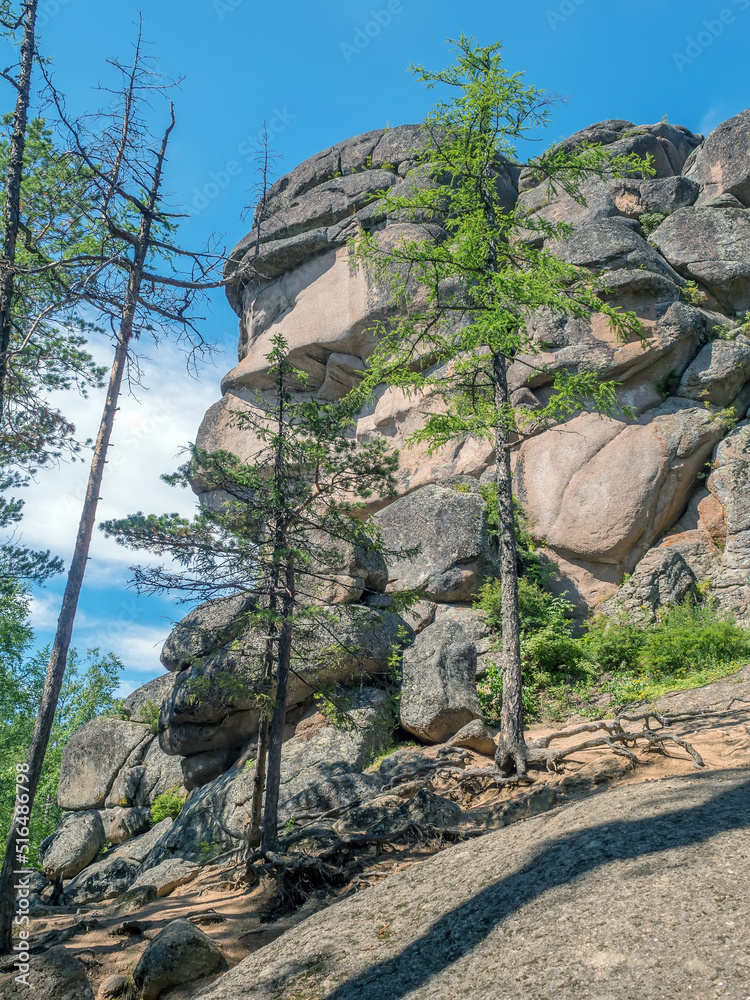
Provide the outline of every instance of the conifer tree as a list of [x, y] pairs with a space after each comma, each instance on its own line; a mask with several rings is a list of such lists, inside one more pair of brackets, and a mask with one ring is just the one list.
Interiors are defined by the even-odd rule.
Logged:
[[[380, 622], [380, 614], [354, 601], [359, 595], [343, 593], [344, 601], [333, 608], [327, 595], [333, 577], [340, 581], [352, 546], [359, 549], [360, 560], [382, 560], [385, 554], [375, 525], [361, 520], [366, 502], [393, 495], [398, 458], [381, 439], [359, 444], [352, 434], [353, 418], [344, 405], [292, 398], [292, 388], [304, 388], [305, 374], [290, 366], [287, 343], [278, 335], [267, 358], [274, 386], [233, 417], [240, 428], [257, 439], [258, 451], [253, 461], [243, 462], [229, 452], [207, 452], [192, 445], [187, 463], [175, 474], [162, 477], [171, 484], [185, 486], [198, 482], [205, 501], [191, 520], [173, 515], [137, 515], [103, 524], [102, 529], [125, 546], [172, 557], [172, 566], [135, 567], [135, 583], [140, 593], [174, 592], [192, 601], [243, 593], [251, 606], [242, 616], [246, 647], [258, 664], [254, 683], [260, 719], [252, 809], [246, 835], [249, 850], [261, 844], [265, 854], [276, 849], [282, 742], [290, 675], [303, 668], [308, 677], [313, 656], [321, 664], [334, 662], [347, 649], [348, 624], [361, 634]], [[390, 610], [397, 611], [408, 605], [416, 595], [404, 592], [390, 595]], [[320, 634], [327, 637], [321, 650]]]
[[389, 287], [401, 318], [379, 328], [379, 344], [370, 361], [369, 374], [356, 392], [360, 401], [382, 383], [443, 398], [444, 411], [430, 414], [415, 437], [434, 448], [462, 436], [484, 436], [495, 444], [502, 605], [503, 677], [502, 733], [496, 760], [503, 776], [524, 775], [528, 765], [523, 729], [521, 653], [510, 450], [517, 438], [587, 408], [607, 415], [617, 409], [616, 388], [593, 371], [549, 371], [549, 402], [533, 414], [511, 403], [506, 369], [517, 358], [529, 366], [530, 374], [543, 374], [545, 366], [533, 358], [542, 350], [532, 325], [539, 315], [585, 318], [603, 312], [619, 338], [641, 337], [641, 327], [635, 315], [621, 312], [607, 301], [606, 290], [593, 275], [558, 258], [553, 244], [570, 236], [573, 228], [509, 206], [507, 176], [525, 170], [530, 180], [546, 184], [551, 196], [562, 190], [584, 204], [581, 183], [592, 177], [650, 174], [651, 165], [633, 155], [612, 156], [599, 146], [583, 143], [573, 150], [553, 148], [523, 165], [518, 152], [519, 141], [533, 137], [549, 122], [551, 101], [546, 94], [503, 68], [500, 43], [484, 47], [463, 35], [455, 42], [456, 62], [438, 73], [412, 66], [413, 74], [429, 89], [441, 87], [449, 92], [426, 117], [415, 157], [422, 165], [421, 181], [379, 194], [378, 215], [422, 226], [423, 234], [383, 242], [376, 229], [364, 230], [350, 240], [351, 266], [363, 265], [373, 280]]

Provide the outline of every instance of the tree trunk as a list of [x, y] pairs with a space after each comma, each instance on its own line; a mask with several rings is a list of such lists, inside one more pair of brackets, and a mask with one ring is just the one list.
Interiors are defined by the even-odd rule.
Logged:
[[286, 563], [285, 580], [286, 587], [283, 600], [282, 623], [279, 637], [276, 694], [269, 736], [268, 760], [263, 827], [261, 846], [265, 853], [276, 850], [278, 843], [278, 806], [281, 770], [281, 755], [288, 699], [288, 683], [291, 664], [293, 616], [295, 596], [295, 568], [291, 559]]
[[496, 469], [498, 512], [498, 535], [501, 578], [503, 659], [503, 692], [501, 722], [501, 736], [495, 760], [503, 774], [526, 774], [526, 747], [523, 729], [522, 680], [517, 563], [509, 440], [509, 433], [501, 416], [506, 413], [509, 400], [505, 356], [495, 353], [493, 360], [496, 411], [498, 415], [496, 431]]
[[269, 734], [269, 723], [268, 712], [264, 709], [260, 722], [255, 772], [253, 780], [253, 789], [251, 803], [250, 823], [247, 838], [247, 855], [258, 848], [261, 842], [261, 821], [266, 778], [266, 770]]
[[[79, 596], [83, 581], [95, 522], [105, 464], [127, 360], [128, 348], [132, 334], [133, 313], [123, 318], [110, 377], [107, 395], [91, 465], [86, 493], [73, 556], [69, 571], [41, 700], [28, 753], [28, 785], [25, 789], [31, 811], [47, 748], [67, 661]], [[10, 952], [12, 948], [12, 918], [14, 906], [13, 873], [19, 841], [16, 825], [11, 824], [0, 882], [0, 954]]]
[[12, 308], [14, 289], [14, 270], [20, 219], [21, 191], [32, 73], [35, 50], [35, 32], [37, 12], [37, 0], [29, 0], [25, 5], [24, 36], [20, 51], [20, 67], [17, 85], [18, 90], [13, 122], [13, 131], [10, 145], [3, 219], [2, 247], [0, 251], [0, 425], [4, 414], [6, 395], [6, 389], [12, 334]]

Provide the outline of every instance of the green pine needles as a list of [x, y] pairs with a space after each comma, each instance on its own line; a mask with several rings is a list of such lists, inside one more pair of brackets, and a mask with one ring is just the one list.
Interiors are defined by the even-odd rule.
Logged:
[[[378, 216], [390, 222], [385, 228], [364, 229], [350, 239], [351, 265], [364, 267], [372, 281], [390, 290], [393, 318], [379, 325], [377, 347], [355, 397], [362, 401], [383, 383], [439, 400], [412, 439], [427, 444], [430, 450], [466, 437], [488, 437], [496, 447], [497, 525], [503, 596], [503, 737], [496, 761], [504, 774], [525, 772], [516, 539], [512, 497], [510, 452], [518, 440], [586, 409], [608, 416], [620, 411], [615, 384], [593, 371], [552, 366], [539, 357], [545, 343], [535, 330], [540, 320], [562, 316], [584, 320], [596, 313], [604, 315], [618, 338], [644, 338], [638, 317], [611, 304], [607, 287], [599, 276], [562, 260], [555, 250], [572, 232], [572, 227], [526, 212], [516, 205], [514, 186], [520, 175], [526, 187], [543, 183], [551, 196], [561, 191], [585, 205], [581, 184], [592, 177], [652, 175], [652, 164], [633, 155], [615, 155], [594, 144], [555, 147], [524, 164], [517, 149], [523, 140], [534, 140], [550, 120], [551, 98], [503, 67], [500, 43], [484, 47], [463, 35], [454, 43], [455, 63], [440, 72], [411, 67], [418, 81], [442, 94], [423, 124], [420, 145], [413, 153], [420, 166], [403, 184], [379, 195]], [[508, 367], [514, 363], [547, 385], [538, 409], [515, 406], [508, 383]]]

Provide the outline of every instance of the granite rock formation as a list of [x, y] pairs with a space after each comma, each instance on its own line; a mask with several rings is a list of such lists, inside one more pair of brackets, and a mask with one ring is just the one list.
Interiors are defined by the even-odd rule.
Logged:
[[[515, 402], [533, 408], [546, 401], [554, 369], [593, 369], [620, 383], [619, 398], [633, 415], [608, 418], [582, 413], [515, 444], [515, 488], [542, 553], [558, 567], [555, 587], [575, 600], [582, 615], [594, 610], [652, 615], [708, 580], [720, 604], [741, 619], [750, 619], [750, 283], [750, 110], [721, 125], [707, 139], [666, 123], [643, 126], [620, 120], [598, 123], [565, 140], [564, 147], [588, 141], [653, 158], [655, 177], [587, 181], [585, 206], [534, 182], [532, 175], [497, 164], [497, 182], [508, 206], [575, 224], [573, 235], [554, 249], [566, 260], [604, 275], [612, 303], [639, 314], [646, 341], [619, 342], [598, 315], [586, 321], [539, 315], [528, 320], [541, 354], [516, 360], [507, 371]], [[281, 819], [376, 799], [388, 779], [387, 770], [363, 772], [373, 753], [386, 744], [390, 731], [372, 678], [386, 672], [395, 644], [406, 646], [401, 722], [424, 743], [449, 740], [480, 715], [474, 684], [490, 648], [486, 626], [471, 605], [484, 578], [496, 572], [481, 486], [491, 480], [494, 455], [489, 443], [468, 439], [429, 453], [407, 440], [439, 402], [383, 388], [359, 417], [355, 434], [364, 441], [380, 435], [401, 451], [397, 497], [371, 504], [388, 547], [415, 553], [372, 566], [353, 549], [325, 599], [361, 607], [361, 623], [340, 617], [350, 653], [327, 664], [327, 641], [315, 642], [292, 684], [283, 767]], [[49, 870], [77, 875], [68, 890], [75, 903], [120, 893], [140, 875], [174, 856], [199, 861], [202, 845], [229, 846], [226, 831], [241, 828], [253, 773], [246, 765], [257, 729], [258, 652], [244, 626], [245, 598], [230, 598], [197, 608], [174, 629], [161, 654], [168, 673], [129, 697], [126, 720], [95, 720], [72, 738], [63, 758], [59, 805], [82, 818], [51, 846]], [[251, 458], [260, 446], [252, 433], [238, 429], [231, 414], [253, 407], [270, 386], [266, 356], [274, 334], [286, 337], [293, 363], [309, 377], [299, 392], [335, 402], [359, 381], [374, 343], [376, 325], [393, 314], [388, 296], [349, 264], [346, 240], [361, 225], [387, 242], [424, 227], [386, 216], [376, 196], [382, 189], [430, 182], [417, 157], [420, 128], [405, 126], [368, 133], [324, 150], [280, 179], [269, 193], [270, 216], [230, 255], [228, 297], [240, 323], [238, 365], [223, 379], [221, 399], [206, 413], [197, 444]], [[349, 732], [325, 724], [311, 703], [312, 672], [331, 683], [359, 684]], [[175, 823], [139, 836], [154, 797], [173, 785], [188, 791], [188, 804]], [[389, 591], [396, 587], [423, 587], [426, 599], [402, 617], [391, 613]], [[87, 867], [100, 822], [109, 841], [124, 840], [107, 858]], [[478, 722], [473, 736], [489, 751], [491, 740]]]

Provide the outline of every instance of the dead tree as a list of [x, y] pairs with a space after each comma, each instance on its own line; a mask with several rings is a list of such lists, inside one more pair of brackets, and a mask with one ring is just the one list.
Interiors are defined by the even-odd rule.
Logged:
[[[51, 94], [74, 151], [92, 174], [92, 198], [105, 233], [99, 252], [91, 255], [89, 272], [85, 283], [85, 300], [110, 322], [115, 338], [115, 349], [104, 408], [92, 458], [87, 489], [42, 696], [29, 751], [26, 792], [29, 810], [32, 808], [66, 666], [79, 597], [85, 572], [118, 403], [134, 342], [144, 330], [173, 329], [188, 340], [192, 356], [204, 346], [190, 310], [197, 293], [218, 283], [209, 281], [219, 258], [212, 254], [187, 253], [170, 241], [175, 218], [165, 209], [162, 190], [168, 146], [175, 122], [173, 105], [169, 102], [169, 121], [162, 135], [155, 142], [144, 122], [146, 102], [155, 95], [164, 95], [167, 84], [149, 69], [142, 54], [139, 34], [131, 67], [113, 61], [111, 65], [122, 76], [123, 86], [118, 92], [122, 113], [105, 112], [77, 122], [68, 116], [61, 96], [53, 89]], [[0, 953], [11, 951], [14, 904], [13, 877], [21, 847], [16, 826], [11, 825], [0, 881]], [[162, 275], [150, 270], [153, 257], [170, 259], [171, 271]]]
[[17, 93], [9, 155], [3, 216], [2, 246], [0, 250], [0, 421], [3, 414], [5, 398], [5, 388], [13, 326], [12, 317], [12, 305], [14, 292], [16, 251], [20, 229], [21, 213], [21, 187], [24, 168], [23, 164], [31, 96], [31, 81], [36, 49], [35, 35], [38, 0], [28, 0], [23, 5], [21, 17], [16, 21], [2, 17], [3, 25], [7, 30], [14, 30], [23, 25], [23, 38], [20, 50], [20, 64], [17, 78], [13, 77], [7, 69], [1, 75], [12, 84]]

